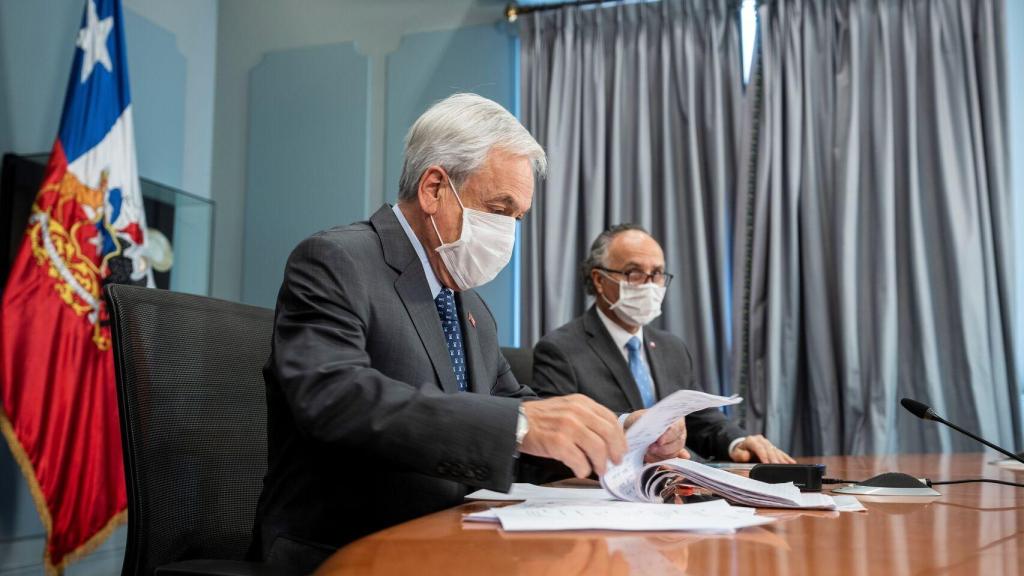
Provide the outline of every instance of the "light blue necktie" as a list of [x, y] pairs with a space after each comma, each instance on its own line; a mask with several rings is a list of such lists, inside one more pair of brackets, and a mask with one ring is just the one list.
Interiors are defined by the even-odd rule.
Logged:
[[634, 380], [641, 395], [644, 408], [648, 408], [655, 404], [655, 395], [653, 382], [649, 370], [642, 357], [643, 352], [642, 347], [642, 343], [638, 337], [634, 336], [624, 345], [628, 351], [629, 367]]
[[452, 290], [444, 287], [435, 299], [435, 303], [440, 318], [459, 391], [466, 391], [468, 378], [461, 331], [456, 305]]

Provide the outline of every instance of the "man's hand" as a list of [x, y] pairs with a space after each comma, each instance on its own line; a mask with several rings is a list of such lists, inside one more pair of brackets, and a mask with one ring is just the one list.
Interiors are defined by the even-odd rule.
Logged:
[[787, 454], [776, 447], [761, 434], [748, 436], [738, 444], [730, 453], [730, 458], [736, 462], [749, 462], [755, 458], [762, 463], [795, 463], [795, 460]]
[[[685, 447], [687, 432], [684, 418], [677, 421], [662, 434], [657, 441], [649, 446], [644, 459], [645, 463], [656, 462], [676, 457], [686, 459], [690, 459], [690, 454]], [[646, 410], [638, 410], [629, 414], [623, 423], [623, 428], [627, 431]]]
[[681, 418], [673, 424], [661, 435], [657, 441], [649, 446], [644, 458], [644, 463], [651, 463], [673, 458], [677, 458], [690, 459], [690, 454], [685, 447], [687, 432], [685, 418]]
[[529, 424], [529, 429], [520, 448], [521, 452], [541, 457], [557, 459], [569, 467], [577, 478], [588, 478], [592, 471], [600, 475], [604, 474], [607, 461], [611, 460], [616, 464], [620, 463], [626, 448], [625, 436], [614, 414], [588, 397], [578, 394], [524, 402], [522, 408]]

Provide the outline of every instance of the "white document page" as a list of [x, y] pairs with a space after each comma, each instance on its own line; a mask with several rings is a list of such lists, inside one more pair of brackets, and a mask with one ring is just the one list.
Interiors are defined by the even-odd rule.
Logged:
[[465, 497], [470, 500], [517, 501], [537, 499], [552, 500], [589, 500], [604, 501], [613, 500], [614, 496], [602, 488], [587, 488], [555, 487], [539, 486], [527, 483], [514, 483], [508, 494], [489, 490], [478, 490]]
[[648, 447], [658, 439], [672, 424], [689, 414], [703, 409], [735, 404], [743, 401], [738, 396], [724, 397], [693, 390], [680, 390], [663, 399], [645, 412], [626, 432], [627, 451], [620, 465], [614, 465], [609, 461], [605, 475], [601, 479], [602, 485], [613, 495], [622, 500], [638, 502], [647, 500], [639, 491], [637, 482], [644, 464], [643, 459]]
[[770, 517], [754, 515], [754, 510], [734, 507], [722, 500], [694, 504], [674, 505], [622, 502], [550, 501], [535, 500], [491, 510], [501, 521], [503, 529], [509, 531], [546, 531], [595, 529], [600, 530], [635, 531], [693, 531], [711, 533], [732, 533], [741, 528], [766, 524], [774, 521]]
[[732, 501], [750, 505], [777, 507], [771, 505], [781, 505], [787, 507], [803, 507], [801, 492], [792, 482], [775, 484], [765, 483], [689, 460], [675, 458], [658, 463], [659, 465], [682, 473], [688, 482], [708, 489]]
[[859, 500], [853, 496], [849, 495], [835, 495], [830, 496], [836, 505], [836, 510], [843, 512], [861, 512], [867, 510]]
[[462, 518], [464, 522], [474, 522], [497, 523], [501, 523], [496, 514], [497, 508], [490, 508], [488, 509], [467, 514], [464, 514]]

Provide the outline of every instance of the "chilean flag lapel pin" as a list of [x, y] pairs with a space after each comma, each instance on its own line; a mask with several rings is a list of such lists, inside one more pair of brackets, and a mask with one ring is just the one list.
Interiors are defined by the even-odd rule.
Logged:
[[476, 321], [472, 313], [468, 313], [468, 319], [472, 327], [475, 328], [476, 326]]
[[653, 341], [649, 341], [648, 346], [649, 344], [649, 348], [653, 349], [656, 348], [656, 343]]

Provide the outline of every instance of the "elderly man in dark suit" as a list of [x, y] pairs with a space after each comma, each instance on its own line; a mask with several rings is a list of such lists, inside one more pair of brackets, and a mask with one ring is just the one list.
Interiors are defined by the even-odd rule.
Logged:
[[[619, 461], [626, 447], [622, 427], [611, 412], [583, 395], [543, 400], [516, 381], [499, 349], [494, 318], [474, 288], [492, 279], [508, 263], [514, 242], [516, 223], [531, 207], [535, 173], [544, 172], [545, 152], [511, 114], [492, 101], [472, 94], [457, 94], [434, 105], [418, 119], [408, 134], [397, 207], [383, 206], [366, 221], [317, 233], [300, 243], [288, 260], [277, 304], [272, 353], [264, 371], [267, 384], [269, 466], [257, 511], [251, 557], [310, 570], [338, 546], [387, 526], [460, 503], [471, 488], [507, 490], [515, 477], [519, 453], [561, 461], [580, 477], [603, 472], [608, 461]], [[649, 450], [653, 458], [669, 457], [683, 448], [682, 429], [672, 428]]]
[[[556, 397], [571, 394], [584, 394], [621, 416], [626, 426], [658, 400], [678, 390], [695, 388], [691, 355], [683, 341], [674, 335], [645, 325], [660, 314], [662, 300], [673, 276], [665, 272], [663, 248], [640, 226], [625, 224], [610, 228], [598, 236], [581, 268], [587, 292], [597, 297], [595, 303], [587, 312], [543, 337], [534, 349], [534, 374], [532, 387], [541, 397]], [[685, 420], [686, 446], [706, 458], [744, 462], [755, 460], [774, 463], [792, 463], [792, 459], [760, 435], [750, 435], [731, 422], [718, 409], [708, 409], [689, 415]]]

